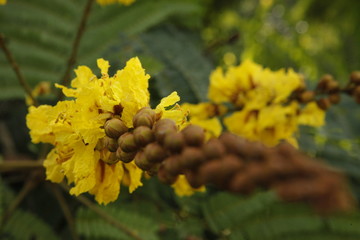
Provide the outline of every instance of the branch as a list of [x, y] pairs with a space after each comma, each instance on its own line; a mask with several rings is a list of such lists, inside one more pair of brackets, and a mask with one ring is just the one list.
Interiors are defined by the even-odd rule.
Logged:
[[26, 93], [31, 99], [35, 106], [38, 106], [37, 100], [35, 98], [32, 93], [32, 91], [30, 87], [27, 83], [23, 75], [22, 74], [18, 65], [9, 49], [6, 45], [4, 36], [1, 33], [0, 35], [0, 46], [3, 50], [5, 54], [7, 59], [15, 73], [19, 81], [19, 82], [25, 91]]
[[[86, 23], [90, 14], [91, 10], [92, 4], [95, 0], [88, 0], [86, 5], [85, 6], [81, 20], [79, 25], [78, 28], [75, 39], [73, 43], [71, 53], [69, 58], [67, 62], [67, 67], [61, 81], [61, 85], [67, 86], [69, 83], [71, 72], [76, 62], [77, 55], [80, 42], [84, 32], [85, 31]], [[61, 100], [65, 97], [60, 89], [58, 96], [58, 99]]]
[[48, 186], [54, 195], [58, 202], [63, 212], [65, 218], [68, 224], [71, 235], [73, 240], [78, 240], [80, 239], [78, 235], [77, 234], [75, 226], [75, 222], [68, 204], [67, 203], [58, 186], [54, 184], [49, 184], [46, 186]]
[[17, 171], [26, 170], [32, 170], [40, 168], [43, 168], [43, 161], [41, 160], [36, 161], [30, 160], [18, 160], [14, 161], [6, 161], [0, 162], [0, 173], [7, 172]]
[[[83, 204], [93, 211], [97, 214], [104, 220], [115, 227], [122, 231], [127, 235], [137, 240], [142, 240], [142, 238], [134, 231], [121, 223], [116, 219], [110, 215], [108, 214], [99, 207], [92, 202], [87, 198], [83, 196], [77, 196], [76, 199]], [[67, 192], [69, 192], [69, 187], [61, 182], [60, 186]]]

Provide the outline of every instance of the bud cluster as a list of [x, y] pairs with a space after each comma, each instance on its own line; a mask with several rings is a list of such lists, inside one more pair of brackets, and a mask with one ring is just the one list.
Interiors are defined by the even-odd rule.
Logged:
[[215, 138], [205, 141], [205, 133], [203, 128], [194, 125], [190, 125], [179, 131], [174, 121], [169, 119], [160, 119], [151, 108], [142, 108], [133, 118], [134, 129], [127, 129], [119, 118], [115, 117], [105, 122], [105, 132], [107, 136], [104, 144], [113, 155], [105, 162], [112, 164], [120, 161], [127, 163], [134, 161], [137, 166], [152, 176], [157, 175], [160, 181], [169, 184], [173, 184], [180, 174], [184, 174], [189, 183], [194, 189], [206, 184], [211, 184], [219, 188], [237, 193], [250, 194], [257, 188], [270, 189], [275, 189], [281, 198], [287, 201], [304, 201], [309, 203], [320, 212], [327, 212], [337, 210], [347, 210], [353, 206], [353, 200], [346, 187], [346, 183], [342, 175], [328, 168], [319, 162], [314, 161], [302, 154], [288, 144], [283, 144], [273, 148], [268, 148], [261, 144], [249, 142], [231, 133], [223, 133], [219, 138]]
[[350, 81], [346, 89], [348, 91], [349, 95], [353, 96], [356, 102], [360, 104], [360, 71], [354, 71], [356, 72], [352, 72], [352, 73], [350, 76]]

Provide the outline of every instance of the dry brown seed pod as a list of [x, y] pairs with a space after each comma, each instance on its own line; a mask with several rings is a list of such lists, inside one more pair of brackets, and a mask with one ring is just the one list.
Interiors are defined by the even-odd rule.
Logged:
[[118, 147], [117, 139], [116, 141], [115, 139], [105, 136], [103, 142], [104, 140], [104, 144], [109, 151], [112, 152], [116, 152], [116, 151]]
[[160, 145], [156, 142], [154, 142], [147, 145], [144, 150], [144, 153], [149, 162], [156, 163], [163, 161], [166, 158], [167, 154], [165, 149]]
[[171, 132], [166, 135], [164, 139], [164, 147], [168, 150], [174, 153], [178, 153], [181, 152], [181, 151], [185, 145], [185, 140], [183, 134], [182, 134], [178, 132]]
[[123, 163], [128, 163], [132, 161], [135, 157], [137, 152], [136, 151], [134, 152], [127, 152], [121, 151], [123, 150], [119, 147], [116, 152], [117, 157], [121, 160], [119, 161], [125, 162]]
[[204, 129], [199, 126], [194, 125], [190, 125], [186, 127], [181, 131], [185, 139], [186, 144], [190, 145], [191, 146], [201, 146], [204, 142], [205, 138], [205, 134]]
[[138, 151], [134, 159], [135, 164], [141, 169], [145, 171], [150, 170], [153, 166], [154, 164], [149, 162], [145, 155], [143, 151]]
[[178, 175], [175, 176], [170, 174], [165, 170], [163, 165], [159, 165], [161, 166], [159, 167], [157, 175], [159, 180], [164, 183], [171, 185], [174, 184], [178, 177]]
[[182, 167], [183, 168], [187, 169], [191, 169], [195, 168], [205, 161], [206, 159], [201, 149], [200, 148], [192, 147], [187, 147], [182, 151], [180, 159], [180, 164]]
[[215, 138], [212, 138], [204, 144], [202, 148], [205, 156], [206, 156], [207, 159], [213, 159], [222, 157], [225, 154], [226, 150], [222, 143], [219, 139]]
[[330, 94], [328, 98], [330, 99], [328, 100], [332, 103], [330, 104], [338, 104], [340, 102], [341, 98], [340, 94], [338, 93], [332, 93], [334, 94]]
[[134, 134], [129, 132], [127, 132], [119, 137], [118, 142], [120, 148], [125, 152], [133, 152], [137, 150], [138, 148], [137, 144], [135, 142]]
[[128, 131], [128, 129], [122, 120], [121, 120], [117, 118], [113, 118], [111, 119], [106, 121], [104, 125], [105, 134], [109, 137], [112, 138], [116, 139]]
[[325, 111], [331, 106], [331, 103], [329, 99], [327, 98], [323, 98], [316, 101], [316, 102], [319, 108]]
[[135, 143], [140, 147], [143, 147], [152, 142], [155, 140], [155, 136], [153, 130], [146, 126], [140, 126], [134, 129], [136, 130], [133, 131]]
[[182, 173], [182, 169], [180, 161], [181, 161], [179, 155], [172, 155], [164, 160], [163, 163], [164, 168], [169, 174], [174, 175], [174, 176]]

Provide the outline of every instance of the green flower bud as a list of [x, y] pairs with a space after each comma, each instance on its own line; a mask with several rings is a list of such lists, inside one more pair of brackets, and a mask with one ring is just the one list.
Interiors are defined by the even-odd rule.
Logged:
[[138, 151], [136, 155], [134, 161], [137, 166], [141, 169], [145, 171], [150, 170], [153, 165], [153, 163], [150, 163], [146, 157], [146, 156], [143, 151]]
[[155, 136], [153, 130], [146, 126], [140, 126], [136, 128], [133, 133], [134, 135], [135, 142], [138, 146], [142, 147], [147, 145], [155, 140]]
[[127, 152], [132, 152], [136, 151], [138, 147], [136, 143], [135, 144], [135, 139], [133, 134], [129, 132], [127, 132], [119, 137], [118, 141], [119, 147], [120, 147], [122, 151]]
[[167, 134], [164, 139], [164, 147], [170, 151], [176, 153], [180, 153], [185, 145], [185, 140], [183, 134], [178, 132], [171, 132]]
[[147, 145], [144, 150], [145, 155], [149, 162], [156, 163], [163, 161], [167, 155], [166, 150], [161, 146], [157, 143], [155, 142]]
[[116, 151], [118, 147], [117, 139], [116, 141], [115, 139], [108, 137], [104, 137], [104, 140], [103, 140], [106, 147], [110, 152], [116, 152]]
[[105, 133], [108, 137], [116, 139], [126, 132], [128, 131], [128, 129], [124, 123], [123, 122], [123, 121], [117, 118], [113, 118], [105, 122], [104, 129], [105, 129]]
[[191, 146], [201, 146], [204, 142], [205, 138], [205, 134], [204, 129], [199, 126], [194, 125], [190, 125], [186, 127], [181, 131], [181, 132], [184, 136], [186, 143]]
[[125, 163], [129, 163], [130, 162], [134, 159], [137, 152], [127, 152], [121, 151], [123, 150], [119, 147], [116, 152], [116, 155], [120, 160], [121, 161]]

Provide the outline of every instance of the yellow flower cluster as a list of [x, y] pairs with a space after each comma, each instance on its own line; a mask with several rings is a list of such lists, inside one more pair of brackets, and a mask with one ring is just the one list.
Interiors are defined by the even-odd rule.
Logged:
[[[87, 192], [95, 195], [95, 199], [100, 203], [106, 203], [116, 200], [120, 191], [120, 183], [128, 185], [130, 193], [143, 184], [141, 180], [143, 172], [132, 162], [126, 164], [121, 162], [109, 165], [104, 162], [110, 155], [109, 150], [96, 147], [106, 135], [103, 128], [105, 121], [115, 115], [119, 115], [128, 128], [133, 127], [133, 117], [138, 110], [149, 105], [148, 77], [137, 58], [133, 58], [126, 63], [125, 69], [117, 71], [113, 77], [108, 76], [109, 63], [102, 59], [98, 59], [97, 63], [102, 75], [99, 79], [87, 66], [81, 66], [75, 71], [76, 77], [71, 84], [72, 88], [57, 85], [67, 97], [73, 98], [73, 100], [60, 101], [55, 106], [43, 105], [38, 107], [30, 106], [27, 121], [33, 143], [43, 142], [53, 144], [54, 148], [48, 155], [44, 163], [46, 170], [47, 179], [56, 182], [62, 182], [65, 176], [72, 187], [69, 193], [77, 195]], [[155, 110], [165, 118], [170, 118], [176, 121], [179, 125], [185, 122], [186, 115], [175, 102], [181, 100], [175, 91], [169, 96], [164, 98]], [[176, 191], [181, 193], [181, 189], [188, 191], [188, 183], [183, 181], [175, 185]]]
[[[315, 102], [311, 102], [303, 106], [296, 101], [291, 101], [291, 96], [293, 92], [304, 85], [303, 78], [291, 69], [286, 72], [285, 70], [272, 71], [257, 64], [248, 59], [238, 66], [232, 66], [225, 72], [220, 68], [216, 69], [210, 76], [210, 85], [208, 95], [209, 99], [215, 104], [220, 105], [224, 103], [231, 103], [233, 110], [232, 114], [225, 116], [223, 121], [228, 130], [234, 133], [253, 141], [260, 141], [270, 146], [277, 144], [280, 140], [285, 140], [295, 145], [297, 144], [294, 134], [298, 129], [298, 124], [303, 124], [313, 126], [320, 126], [324, 124], [325, 112], [319, 108]], [[202, 115], [211, 115], [211, 110], [200, 105], [191, 106], [190, 113], [191, 118], [197, 118]]]
[[123, 4], [127, 6], [133, 3], [134, 2], [136, 1], [134, 0], [97, 0], [97, 3], [101, 5], [107, 5], [115, 3], [119, 3]]
[[7, 1], [8, 0], [0, 0], [0, 5], [5, 5]]

